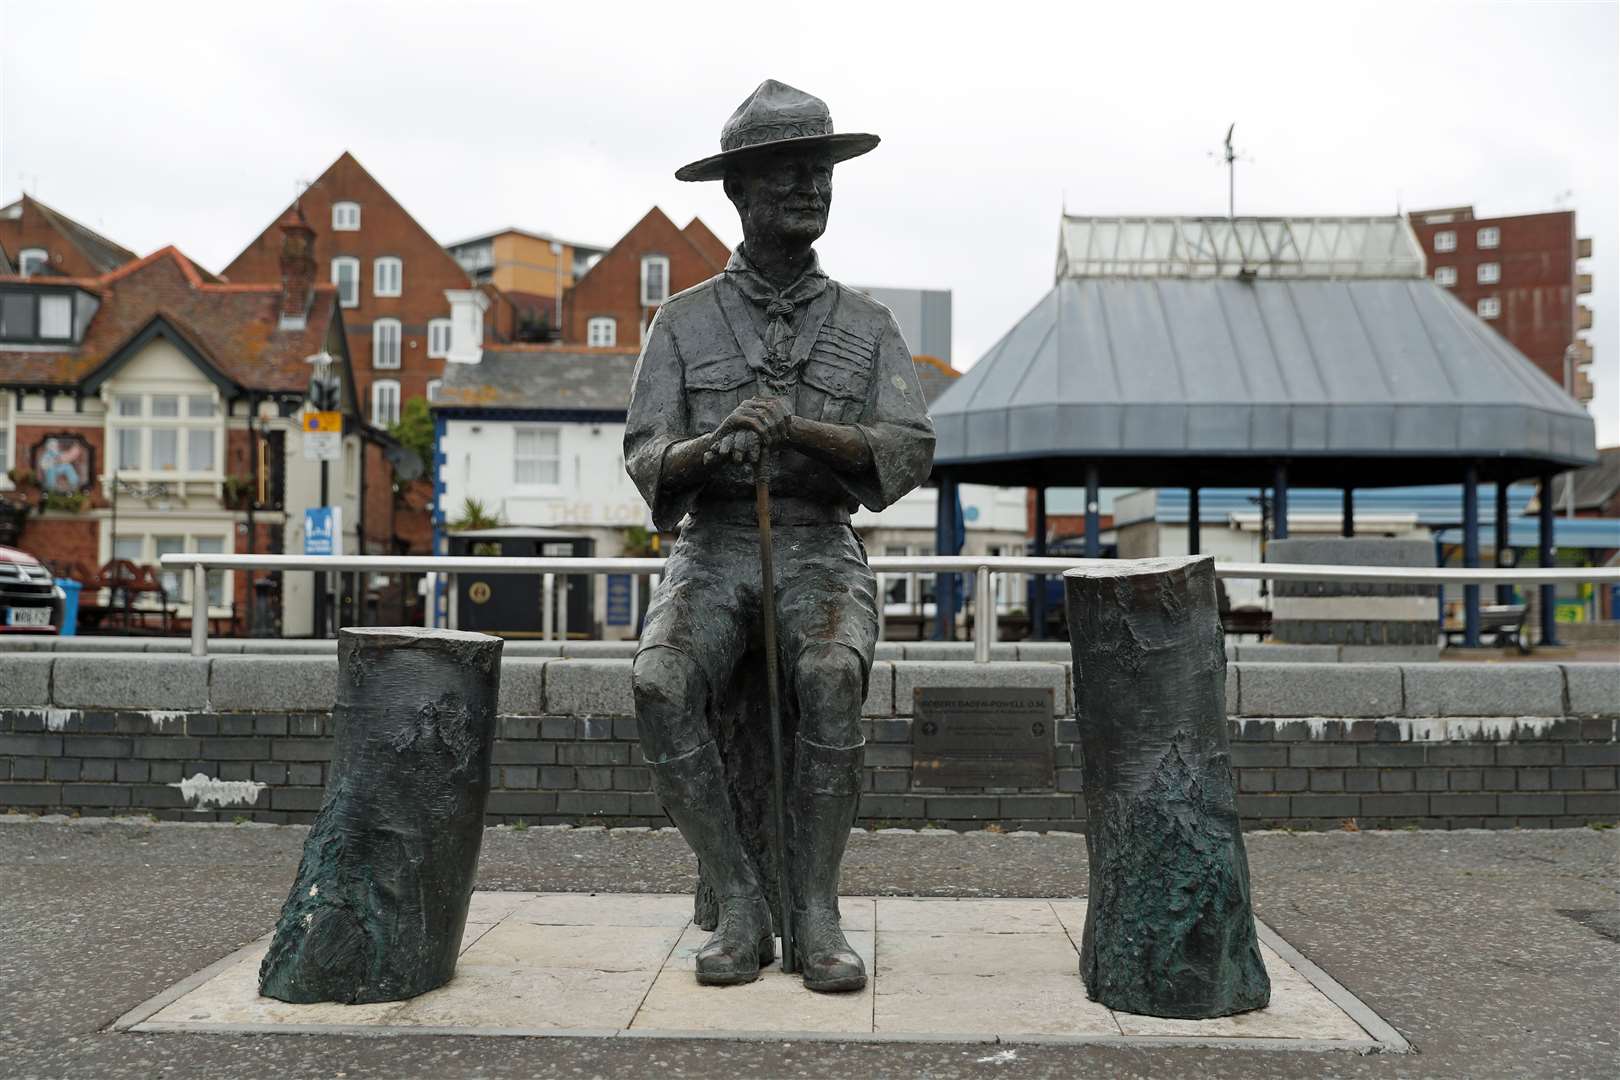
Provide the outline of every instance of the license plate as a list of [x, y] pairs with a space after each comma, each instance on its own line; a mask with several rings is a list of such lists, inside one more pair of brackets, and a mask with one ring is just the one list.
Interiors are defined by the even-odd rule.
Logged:
[[7, 624], [13, 626], [50, 626], [51, 608], [9, 608], [7, 616]]

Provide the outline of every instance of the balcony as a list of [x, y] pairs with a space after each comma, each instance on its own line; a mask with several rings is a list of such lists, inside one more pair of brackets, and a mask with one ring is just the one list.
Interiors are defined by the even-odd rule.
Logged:
[[1592, 257], [1593, 251], [1593, 240], [1589, 237], [1587, 238], [1579, 238], [1577, 241], [1577, 258], [1588, 258]]
[[1593, 312], [1591, 308], [1580, 305], [1576, 305], [1576, 311], [1577, 321], [1576, 325], [1578, 330], [1588, 330], [1592, 328], [1593, 324]]
[[1593, 280], [1593, 275], [1589, 273], [1584, 273], [1576, 275], [1576, 291], [1578, 295], [1588, 295], [1592, 292]]

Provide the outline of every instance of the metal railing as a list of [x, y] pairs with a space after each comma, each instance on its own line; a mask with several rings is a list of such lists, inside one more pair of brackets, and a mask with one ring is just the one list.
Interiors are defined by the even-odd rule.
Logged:
[[[663, 558], [430, 556], [308, 556], [176, 553], [161, 556], [162, 567], [191, 570], [193, 596], [207, 596], [207, 573], [211, 570], [402, 573], [445, 574], [452, 582], [459, 573], [538, 574], [544, 578], [543, 629], [549, 632], [555, 576], [627, 574], [657, 578], [666, 564]], [[1620, 584], [1620, 567], [1586, 568], [1424, 568], [1304, 564], [1216, 563], [1216, 578], [1457, 586], [1499, 584], [1550, 585], [1585, 582]], [[1094, 566], [1118, 567], [1122, 560], [963, 555], [959, 556], [874, 556], [868, 561], [878, 579], [880, 599], [884, 575], [903, 573], [955, 573], [975, 575], [975, 597], [992, 599], [995, 574], [1057, 575]], [[975, 618], [973, 630], [975, 661], [988, 663], [996, 636], [996, 618]], [[207, 619], [191, 619], [191, 654], [207, 656]]]

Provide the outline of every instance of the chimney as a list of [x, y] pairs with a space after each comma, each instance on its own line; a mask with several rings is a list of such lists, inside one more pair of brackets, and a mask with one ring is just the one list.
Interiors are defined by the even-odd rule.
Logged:
[[451, 340], [446, 359], [454, 363], [478, 364], [482, 359], [483, 317], [489, 306], [490, 300], [480, 289], [444, 290], [451, 309]]
[[311, 303], [316, 270], [313, 247], [314, 232], [307, 222], [298, 205], [294, 205], [278, 224], [282, 234], [282, 246], [280, 260], [282, 291], [280, 306], [280, 328], [284, 330], [304, 329]]

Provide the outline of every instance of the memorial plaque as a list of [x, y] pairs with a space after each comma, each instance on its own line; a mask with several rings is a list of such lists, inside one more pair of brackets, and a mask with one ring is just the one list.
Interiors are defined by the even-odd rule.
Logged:
[[916, 688], [913, 727], [913, 787], [1053, 787], [1055, 780], [1054, 702], [1051, 688], [929, 688]]

